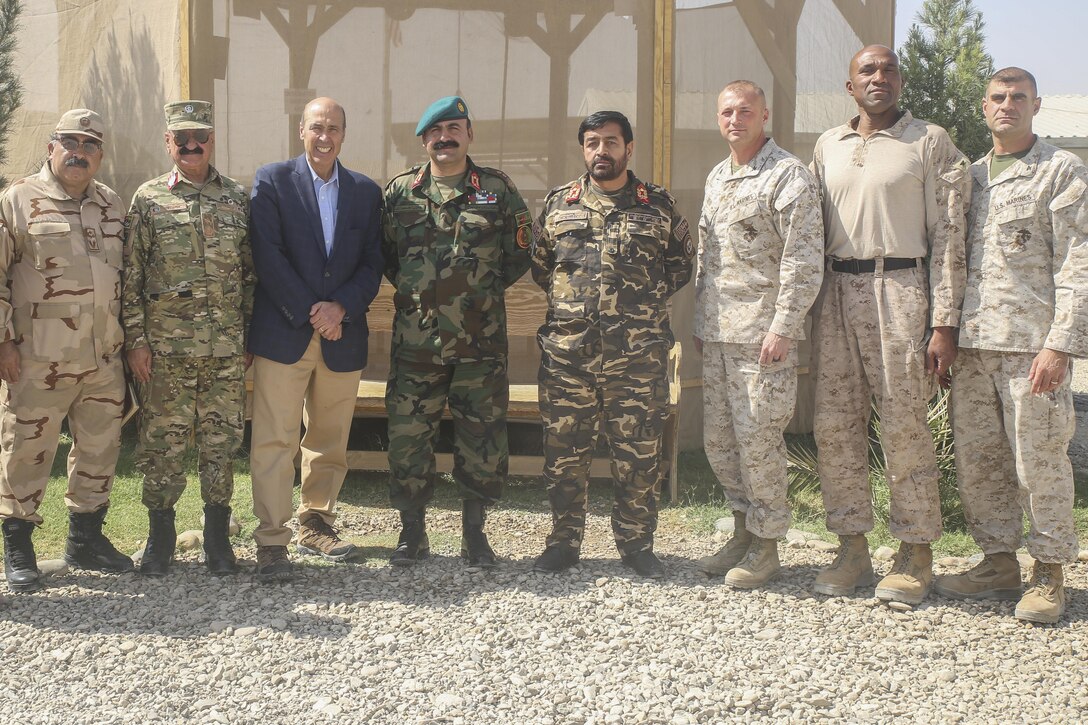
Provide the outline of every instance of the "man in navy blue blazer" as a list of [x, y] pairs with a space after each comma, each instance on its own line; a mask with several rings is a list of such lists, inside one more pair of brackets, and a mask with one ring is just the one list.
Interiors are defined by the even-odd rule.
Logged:
[[255, 532], [258, 579], [287, 580], [292, 574], [287, 549], [292, 534], [286, 523], [291, 517], [295, 458], [300, 446], [300, 422], [306, 426], [301, 438], [302, 472], [298, 551], [338, 562], [348, 558], [356, 547], [340, 539], [333, 525], [337, 497], [347, 472], [346, 449], [361, 373], [367, 359], [367, 308], [378, 291], [383, 263], [380, 247], [381, 190], [368, 176], [345, 169], [337, 160], [345, 134], [346, 113], [334, 99], [319, 98], [307, 103], [299, 129], [306, 153], [294, 159], [264, 166], [257, 170], [251, 197], [250, 233], [258, 281], [247, 349], [254, 355], [251, 454], [254, 512], [260, 522]]

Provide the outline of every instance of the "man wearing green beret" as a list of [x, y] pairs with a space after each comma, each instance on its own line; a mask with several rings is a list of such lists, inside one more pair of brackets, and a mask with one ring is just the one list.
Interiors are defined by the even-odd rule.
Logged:
[[470, 567], [492, 568], [497, 561], [483, 531], [485, 507], [498, 501], [508, 468], [506, 413], [509, 395], [504, 291], [528, 270], [532, 220], [525, 203], [508, 176], [497, 170], [478, 166], [466, 155], [474, 136], [466, 103], [458, 96], [436, 100], [423, 114], [416, 129], [430, 160], [391, 179], [385, 190], [384, 244], [385, 274], [396, 288], [390, 375], [386, 396], [389, 425], [390, 499], [400, 513], [403, 530], [390, 560], [394, 565], [409, 566], [429, 553], [423, 510], [433, 496], [436, 474], [434, 448], [442, 413], [448, 404], [454, 423], [454, 476], [463, 496], [463, 530], [461, 554]]
[[139, 571], [148, 575], [166, 575], [176, 545], [175, 506], [186, 485], [184, 454], [194, 432], [204, 510], [204, 547], [207, 568], [217, 576], [237, 571], [228, 533], [233, 489], [233, 457], [243, 439], [247, 329], [252, 308], [255, 277], [248, 233], [248, 197], [240, 183], [220, 174], [210, 163], [216, 142], [210, 102], [188, 100], [166, 104], [166, 151], [175, 164], [171, 171], [142, 185], [134, 195], [127, 221], [122, 309], [127, 363], [139, 385], [142, 404], [136, 460], [143, 475], [143, 501], [149, 510], [150, 531]]

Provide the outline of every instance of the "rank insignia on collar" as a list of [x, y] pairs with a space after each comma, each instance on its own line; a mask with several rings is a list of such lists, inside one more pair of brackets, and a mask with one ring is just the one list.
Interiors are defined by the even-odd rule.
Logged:
[[411, 185], [413, 189], [418, 189], [422, 185], [427, 166], [425, 165], [420, 168]]
[[580, 200], [582, 192], [580, 182], [576, 182], [572, 187], [569, 194], [565, 199], [565, 203], [574, 203]]
[[180, 175], [177, 170], [175, 170], [170, 172], [166, 182], [167, 188], [171, 190], [179, 183], [180, 179]]
[[644, 204], [649, 204], [649, 197], [648, 192], [644, 184], [640, 183], [636, 186], [635, 192], [638, 202]]
[[468, 180], [470, 185], [478, 191], [483, 191], [480, 181], [478, 173], [474, 170], [470, 171]]

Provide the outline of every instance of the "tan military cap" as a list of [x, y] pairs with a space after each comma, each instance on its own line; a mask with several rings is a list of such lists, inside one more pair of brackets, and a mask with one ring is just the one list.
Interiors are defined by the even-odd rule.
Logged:
[[66, 134], [80, 134], [92, 137], [100, 141], [104, 140], [105, 126], [103, 120], [99, 114], [92, 110], [86, 109], [73, 109], [62, 115], [55, 129], [55, 134], [59, 135]]
[[185, 100], [165, 104], [164, 109], [168, 131], [192, 129], [213, 129], [213, 123], [212, 106], [210, 102], [197, 100]]

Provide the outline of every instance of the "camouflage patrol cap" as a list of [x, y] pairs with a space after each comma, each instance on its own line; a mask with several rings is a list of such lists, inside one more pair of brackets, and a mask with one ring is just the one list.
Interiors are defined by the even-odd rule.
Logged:
[[54, 133], [58, 135], [65, 134], [79, 134], [92, 137], [99, 141], [104, 140], [105, 126], [103, 120], [99, 114], [92, 110], [82, 108], [70, 110], [62, 115], [55, 129]]
[[429, 128], [438, 122], [463, 118], [469, 118], [467, 106], [464, 100], [458, 96], [447, 96], [433, 102], [423, 113], [416, 128], [416, 135], [420, 136]]
[[213, 129], [213, 123], [212, 106], [210, 102], [197, 100], [184, 100], [165, 104], [164, 109], [168, 131], [194, 129]]

